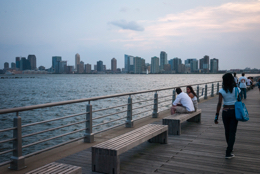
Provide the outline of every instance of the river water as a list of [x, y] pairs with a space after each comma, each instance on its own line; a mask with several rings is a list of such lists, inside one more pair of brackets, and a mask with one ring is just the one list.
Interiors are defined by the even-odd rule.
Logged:
[[[113, 74], [109, 75], [105, 74], [96, 75], [80, 74], [69, 74], [59, 75], [47, 74], [39, 75], [20, 75], [21, 78], [0, 79], [0, 109], [19, 107], [70, 100], [124, 93], [163, 88], [177, 86], [217, 81], [221, 80], [222, 74], [173, 74], [157, 75]], [[19, 113], [22, 119], [22, 125], [28, 124], [74, 114], [86, 112], [86, 102], [81, 103], [38, 109]], [[74, 117], [50, 122], [22, 128], [22, 135], [24, 135], [64, 125], [81, 121], [85, 119], [85, 115], [82, 115]], [[66, 133], [84, 128], [86, 124], [82, 123], [60, 129], [28, 137], [23, 138], [23, 146], [33, 142], [42, 140]], [[23, 149], [23, 154], [27, 154], [48, 147], [52, 146], [77, 137], [83, 136], [84, 131], [80, 132], [28, 147]], [[144, 107], [140, 107], [145, 105], [152, 104], [153, 101], [143, 103], [138, 101], [153, 99], [154, 93], [146, 93], [132, 96], [133, 102], [138, 102], [132, 106], [140, 108], [133, 111], [134, 119], [142, 117], [151, 114], [151, 112], [134, 115], [135, 114], [152, 108], [152, 106]], [[93, 106], [93, 110], [97, 110], [119, 105], [127, 104], [128, 95], [121, 97], [99, 100], [91, 102]], [[12, 127], [15, 113], [5, 114], [0, 115], [0, 129]], [[166, 102], [159, 104], [161, 110], [165, 110], [171, 106], [171, 98], [172, 90], [167, 90], [158, 92], [158, 96], [170, 96], [159, 100]], [[94, 125], [107, 122], [117, 118], [126, 117], [126, 112], [92, 121]], [[93, 113], [93, 118], [126, 110], [126, 106], [107, 110], [100, 112]], [[110, 127], [125, 121], [125, 119], [94, 127], [92, 132], [95, 132]], [[0, 141], [12, 138], [12, 131], [0, 132]], [[0, 144], [0, 151], [9, 150], [12, 146], [12, 141]], [[12, 153], [10, 153], [0, 156], [0, 163], [9, 159]], [[27, 77], [35, 77], [33, 78], [25, 78]]]

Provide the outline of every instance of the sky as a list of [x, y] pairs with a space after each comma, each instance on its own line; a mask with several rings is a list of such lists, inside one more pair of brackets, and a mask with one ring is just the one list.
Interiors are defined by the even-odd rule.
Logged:
[[153, 56], [159, 57], [161, 51], [166, 51], [169, 60], [175, 57], [181, 58], [183, 63], [187, 58], [195, 58], [199, 59], [207, 55], [211, 58], [219, 59], [219, 70], [234, 69], [243, 69], [247, 67], [260, 69], [260, 0], [220, 0], [216, 1], [208, 0], [130, 0], [41, 0], [0, 0], [0, 69], [4, 68], [4, 62], [15, 62], [15, 57], [26, 57], [30, 54], [36, 55], [38, 67], [42, 65], [50, 69], [52, 56], [62, 56], [62, 60], [68, 61], [68, 65], [75, 65], [75, 54], [79, 53], [81, 59], [85, 64], [89, 63], [93, 66], [97, 61], [102, 60], [109, 70], [111, 66], [111, 59], [116, 57], [119, 69], [124, 67], [124, 54], [145, 58], [146, 63], [150, 63]]

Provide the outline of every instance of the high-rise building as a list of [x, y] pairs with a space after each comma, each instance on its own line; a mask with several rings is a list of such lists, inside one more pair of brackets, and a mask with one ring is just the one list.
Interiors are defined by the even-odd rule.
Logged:
[[204, 73], [208, 73], [209, 71], [209, 56], [205, 55], [201, 60], [200, 58], [200, 68]]
[[146, 66], [145, 59], [141, 58], [141, 73], [146, 73]]
[[75, 56], [75, 71], [77, 71], [77, 65], [80, 64], [80, 55], [77, 53]]
[[62, 61], [62, 57], [60, 56], [53, 56], [52, 59], [52, 71], [56, 73], [59, 73], [59, 62]]
[[16, 57], [16, 68], [20, 69], [20, 57]]
[[94, 71], [97, 71], [97, 65], [94, 65]]
[[125, 53], [125, 72], [128, 73], [133, 73], [134, 71], [134, 57], [129, 55], [126, 55]]
[[11, 68], [14, 69], [16, 68], [16, 65], [13, 61], [11, 64]]
[[133, 61], [134, 59], [134, 73], [137, 74], [141, 74], [142, 72], [142, 64], [141, 57], [134, 57]]
[[111, 70], [112, 72], [116, 72], [117, 70], [117, 60], [114, 58], [112, 58], [111, 61]]
[[59, 61], [58, 64], [58, 73], [63, 74], [63, 73], [67, 73], [67, 61]]
[[171, 73], [171, 65], [169, 64], [165, 64], [164, 67], [164, 73]]
[[99, 60], [101, 61], [97, 61], [97, 70], [98, 72], [102, 72], [103, 70], [103, 61]]
[[26, 70], [30, 70], [31, 69], [31, 65], [29, 61], [29, 60], [24, 57], [22, 57], [20, 61], [20, 69], [21, 71]]
[[91, 64], [85, 64], [85, 73], [91, 73]]
[[163, 51], [161, 51], [160, 56], [160, 70], [163, 70], [164, 69], [164, 65], [168, 63], [167, 58], [167, 53]]
[[78, 64], [77, 65], [77, 73], [80, 74], [84, 73], [84, 62], [82, 61]]
[[179, 68], [182, 68], [182, 66], [178, 66], [182, 64], [182, 60], [179, 58], [175, 57], [173, 60], [173, 65], [175, 73], [182, 73], [182, 69]]
[[4, 64], [4, 69], [9, 69], [9, 64], [10, 63], [6, 62]]
[[31, 70], [36, 70], [37, 69], [36, 62], [36, 56], [34, 55], [28, 55], [28, 56], [27, 60], [28, 59], [30, 63]]
[[103, 71], [106, 71], [106, 65], [103, 65]]
[[185, 65], [186, 69], [188, 66], [190, 68], [190, 72], [194, 72], [198, 70], [198, 60], [194, 58], [189, 59], [185, 60]]
[[215, 58], [211, 59], [210, 60], [210, 72], [213, 73], [217, 73], [218, 71], [218, 62], [219, 60]]
[[170, 64], [171, 70], [172, 71], [174, 71], [174, 68], [173, 59], [170, 59], [168, 62], [169, 66]]
[[155, 56], [151, 58], [151, 73], [155, 74], [153, 73], [159, 73], [159, 58]]

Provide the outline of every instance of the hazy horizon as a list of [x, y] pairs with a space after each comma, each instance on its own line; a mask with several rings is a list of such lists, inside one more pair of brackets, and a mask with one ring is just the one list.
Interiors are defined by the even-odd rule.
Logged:
[[1, 0], [0, 5], [0, 69], [4, 68], [4, 62], [13, 63], [17, 56], [26, 57], [30, 54], [36, 55], [37, 61], [37, 66], [51, 67], [52, 56], [62, 56], [62, 60], [67, 60], [69, 65], [75, 65], [75, 54], [79, 53], [81, 59], [85, 64], [89, 63], [93, 66], [98, 60], [102, 60], [109, 70], [112, 58], [116, 58], [119, 68], [124, 68], [124, 54], [142, 57], [146, 60], [146, 63], [150, 63], [153, 56], [160, 57], [160, 51], [166, 51], [169, 60], [175, 57], [181, 58], [183, 63], [186, 59], [191, 58], [199, 59], [206, 55], [210, 57], [219, 59], [219, 70], [229, 69], [260, 68], [260, 34], [260, 0], [225, 0], [213, 1], [201, 0], [195, 1], [189, 0], [179, 1], [175, 0], [123, 1], [116, 0], [112, 1], [90, 1], [78, 0], [74, 1], [64, 0], [41, 0], [37, 1], [31, 0], [24, 1], [12, 0]]

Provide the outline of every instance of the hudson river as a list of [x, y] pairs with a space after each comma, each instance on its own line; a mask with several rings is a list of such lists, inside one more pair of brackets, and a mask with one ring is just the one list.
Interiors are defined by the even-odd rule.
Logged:
[[[11, 79], [0, 79], [0, 109], [27, 106], [61, 101], [86, 98], [109, 95], [170, 87], [208, 82], [221, 80], [222, 74], [174, 74], [156, 75], [114, 74], [110, 75], [102, 74], [98, 75], [92, 74], [91, 75], [85, 74], [79, 75], [73, 74], [69, 75], [35, 75], [18, 75], [24, 78]], [[22, 119], [22, 125], [79, 113], [86, 112], [86, 106], [87, 102], [81, 103], [60, 106], [33, 110], [18, 113]], [[60, 120], [41, 124], [34, 126], [29, 126], [22, 129], [22, 135], [24, 135], [64, 125], [81, 121], [85, 119], [85, 115], [82, 115], [74, 117]], [[81, 123], [73, 126], [67, 127], [37, 135], [23, 138], [23, 145], [29, 144], [33, 142], [45, 139], [72, 131], [84, 128], [85, 124]], [[23, 154], [27, 154], [80, 136], [83, 136], [84, 131], [74, 134], [35, 145], [23, 149]], [[93, 110], [97, 110], [114, 106], [119, 105], [127, 104], [128, 95], [123, 97], [101, 100], [90, 102], [93, 106]], [[5, 114], [0, 115], [0, 129], [8, 128], [13, 126], [13, 120], [15, 113]], [[159, 97], [169, 95], [167, 102], [160, 104], [160, 110], [168, 109], [171, 105], [171, 98], [172, 90], [158, 92]], [[106, 111], [94, 113], [93, 118], [104, 115], [118, 112], [126, 110], [126, 106], [110, 109]], [[116, 118], [126, 116], [126, 113], [121, 113], [93, 121], [93, 125], [103, 123]], [[132, 95], [133, 102], [149, 99], [153, 98], [154, 93]], [[95, 132], [126, 121], [124, 120], [117, 121], [93, 128], [93, 132]], [[138, 103], [132, 107], [139, 107], [133, 114], [153, 107], [140, 107], [140, 106], [149, 104], [154, 101], [144, 103]], [[12, 138], [12, 131], [0, 132], [0, 140], [3, 140]], [[9, 150], [12, 146], [12, 141], [0, 144], [0, 151]], [[9, 159], [11, 153], [0, 156], [0, 163]], [[134, 119], [151, 114], [151, 112], [133, 116]], [[260, 76], [256, 74], [251, 76]], [[33, 78], [25, 78], [26, 77], [35, 77]]]

